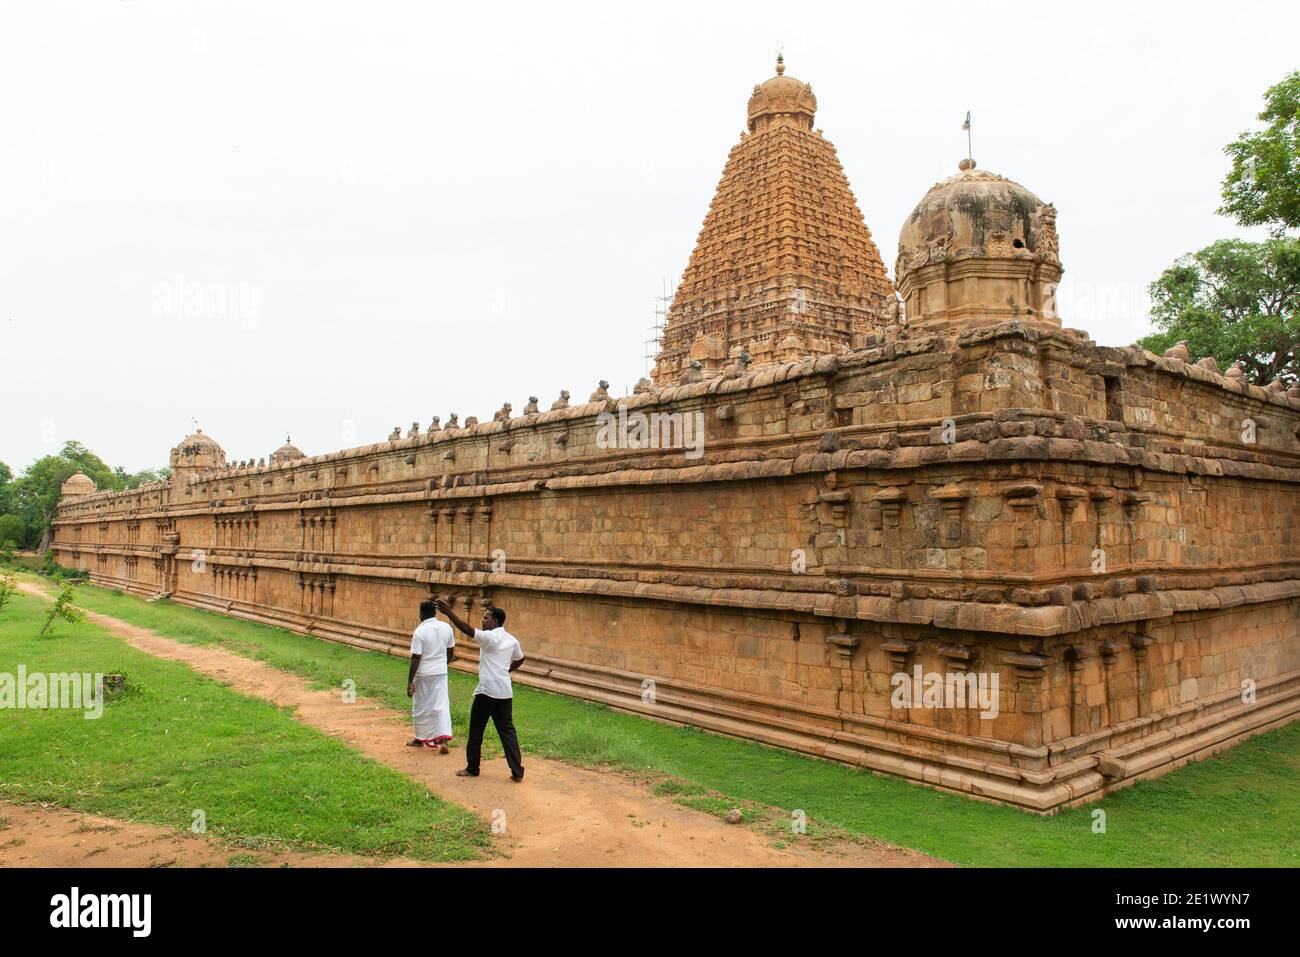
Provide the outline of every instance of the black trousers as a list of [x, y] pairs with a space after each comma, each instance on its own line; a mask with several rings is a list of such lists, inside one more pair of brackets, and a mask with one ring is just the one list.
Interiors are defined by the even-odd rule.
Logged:
[[524, 773], [520, 747], [512, 716], [513, 699], [509, 698], [499, 699], [477, 693], [472, 701], [467, 746], [467, 770], [474, 775], [479, 774], [482, 739], [490, 716], [500, 738], [506, 758], [513, 776], [522, 777]]

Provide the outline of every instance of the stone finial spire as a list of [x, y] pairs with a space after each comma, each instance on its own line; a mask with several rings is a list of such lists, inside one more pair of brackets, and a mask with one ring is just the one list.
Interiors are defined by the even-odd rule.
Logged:
[[777, 76], [781, 76], [784, 75], [785, 69], [783, 56], [782, 52], [778, 52], [776, 60], [776, 66], [775, 71]]

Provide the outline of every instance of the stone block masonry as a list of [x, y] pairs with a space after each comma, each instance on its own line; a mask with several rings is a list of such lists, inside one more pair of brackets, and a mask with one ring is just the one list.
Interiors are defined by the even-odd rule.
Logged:
[[[1042, 812], [1096, 797], [1292, 719], [1300, 708], [1300, 438], [1300, 401], [1135, 349], [1098, 348], [1079, 333], [1025, 320], [953, 335], [883, 337], [852, 352], [757, 371], [267, 466], [225, 468], [129, 492], [67, 496], [55, 525], [55, 555], [103, 583], [363, 647], [403, 654], [419, 600], [440, 593], [471, 609], [488, 601], [505, 607], [530, 656], [521, 681], [648, 716], [746, 737]], [[691, 462], [680, 449], [600, 448], [599, 413], [703, 412], [704, 457]], [[987, 719], [971, 708], [892, 706], [891, 679], [920, 665], [924, 673], [997, 675], [998, 714]], [[1265, 424], [1253, 445], [1240, 441], [1243, 419]]]

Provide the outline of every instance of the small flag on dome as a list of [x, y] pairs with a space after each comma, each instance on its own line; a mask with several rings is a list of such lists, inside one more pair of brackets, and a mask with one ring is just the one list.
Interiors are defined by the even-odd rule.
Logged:
[[962, 130], [967, 131], [971, 130], [971, 112], [967, 111], [964, 122], [962, 126]]

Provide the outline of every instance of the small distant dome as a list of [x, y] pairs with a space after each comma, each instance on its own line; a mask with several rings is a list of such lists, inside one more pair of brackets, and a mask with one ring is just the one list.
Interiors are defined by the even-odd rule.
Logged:
[[270, 460], [271, 464], [277, 465], [295, 461], [306, 458], [306, 455], [299, 449], [291, 443], [289, 436], [286, 436], [286, 443], [270, 455]]
[[224, 451], [218, 443], [199, 428], [194, 433], [188, 436], [172, 449], [170, 464], [178, 477], [193, 475], [205, 470], [224, 467], [227, 463]]
[[775, 76], [755, 87], [748, 104], [748, 128], [752, 132], [765, 126], [777, 117], [790, 117], [799, 125], [810, 130], [817, 107], [817, 101], [810, 85], [791, 77], [785, 76], [783, 56], [778, 55]]
[[196, 432], [188, 436], [177, 446], [182, 449], [193, 448], [196, 450], [202, 449], [213, 450], [211, 449], [221, 450], [219, 444], [209, 436], [203, 433], [201, 429], [197, 429]]
[[61, 486], [61, 497], [69, 497], [91, 494], [97, 491], [96, 483], [83, 473], [77, 472], [68, 478]]

